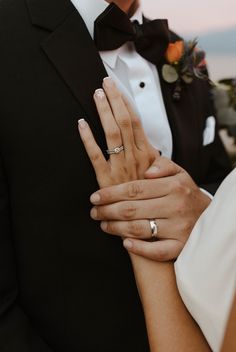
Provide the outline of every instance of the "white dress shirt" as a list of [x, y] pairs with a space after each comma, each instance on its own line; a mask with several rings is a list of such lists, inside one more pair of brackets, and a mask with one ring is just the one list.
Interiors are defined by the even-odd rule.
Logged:
[[[162, 151], [164, 156], [171, 158], [173, 146], [172, 136], [164, 104], [157, 70], [155, 66], [140, 56], [135, 49], [133, 43], [130, 42], [125, 44], [117, 50], [108, 51], [99, 53], [109, 76], [113, 78], [119, 88], [128, 98], [140, 117], [146, 134], [151, 144], [156, 148]], [[105, 0], [70, 0], [79, 12], [85, 23], [92, 38], [94, 37], [94, 21], [109, 5]], [[138, 20], [141, 24], [143, 20], [141, 8], [140, 7], [130, 20]]]
[[234, 170], [221, 185], [212, 202], [196, 224], [186, 245], [175, 265], [178, 287], [183, 300], [188, 309], [202, 330], [209, 344], [214, 352], [220, 351], [230, 310], [234, 297], [236, 286], [236, 182], [236, 170]]

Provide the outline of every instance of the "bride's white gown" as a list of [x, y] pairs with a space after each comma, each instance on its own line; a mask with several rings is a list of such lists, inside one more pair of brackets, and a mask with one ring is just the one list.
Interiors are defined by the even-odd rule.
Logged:
[[183, 300], [188, 309], [199, 325], [207, 339], [209, 344], [214, 352], [220, 351], [228, 318], [236, 287], [236, 169], [225, 179], [215, 196], [211, 204], [203, 214], [197, 223], [183, 251], [177, 261], [175, 267], [178, 287]]

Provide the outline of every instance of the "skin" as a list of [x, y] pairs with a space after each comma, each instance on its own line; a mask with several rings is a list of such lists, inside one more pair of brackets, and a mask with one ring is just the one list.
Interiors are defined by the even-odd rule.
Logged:
[[[203, 194], [184, 170], [168, 160], [164, 158], [159, 158], [153, 163], [159, 170], [159, 177], [155, 179], [148, 179], [140, 181], [133, 181], [128, 183], [102, 189], [96, 194], [97, 206], [92, 209], [91, 214], [92, 218], [96, 220], [102, 220], [101, 226], [104, 232], [117, 236], [129, 237], [130, 251], [136, 254], [141, 255], [153, 260], [162, 261], [170, 260], [176, 258], [181, 252], [192, 229], [203, 210], [209, 204], [210, 200]], [[154, 242], [150, 242], [151, 234], [149, 220], [157, 219], [159, 241]], [[90, 200], [95, 204], [93, 195]]]
[[[137, 285], [144, 310], [151, 352], [203, 352], [211, 350], [202, 332], [186, 308], [179, 294], [176, 283], [173, 263], [160, 263], [152, 261], [134, 255], [131, 257]], [[229, 319], [221, 352], [231, 352], [236, 351], [235, 326], [236, 324], [236, 298], [235, 298]]]
[[137, 256], [132, 256], [132, 262], [137, 285], [144, 310], [145, 317], [151, 352], [202, 352], [207, 352], [211, 350], [207, 342], [200, 329], [187, 310], [182, 301], [177, 289], [173, 264], [169, 262], [165, 263], [160, 263], [148, 260]]
[[110, 78], [105, 78], [103, 84], [103, 89], [98, 89], [94, 95], [94, 99], [106, 137], [108, 149], [112, 149], [115, 145], [120, 147], [125, 139], [125, 151], [115, 155], [111, 155], [108, 162], [94, 139], [91, 129], [85, 120], [79, 120], [79, 132], [84, 145], [95, 171], [98, 183], [101, 188], [106, 188], [112, 185], [117, 185], [139, 179], [143, 179], [146, 171], [154, 161], [160, 157], [158, 151], [153, 148], [148, 142], [143, 130], [139, 119], [131, 109], [128, 102], [123, 98], [113, 82]]
[[232, 352], [236, 351], [236, 340], [235, 335], [236, 317], [236, 295], [235, 297], [232, 308], [229, 318], [227, 327], [225, 337], [222, 348], [222, 352]]
[[[96, 91], [94, 98], [101, 120], [107, 140], [108, 148], [124, 144], [125, 151], [115, 155], [111, 155], [108, 162], [104, 157], [86, 121], [79, 120], [79, 131], [85, 147], [94, 168], [101, 191], [92, 196], [92, 201], [98, 203], [109, 204], [118, 200], [118, 202], [135, 198], [135, 201], [150, 198], [156, 186], [153, 182], [160, 181], [164, 183], [159, 185], [160, 190], [164, 187], [166, 179], [173, 177], [168, 183], [175, 182], [177, 176], [184, 179], [179, 196], [183, 193], [190, 194], [191, 188], [198, 187], [192, 185], [192, 181], [185, 171], [172, 162], [161, 157], [156, 150], [151, 147], [146, 138], [139, 120], [115, 86], [111, 79], [106, 78], [103, 84], [103, 90]], [[129, 252], [134, 271], [138, 289], [144, 310], [151, 349], [152, 352], [169, 352], [210, 351], [210, 347], [198, 326], [189, 313], [183, 303], [177, 289], [172, 261], [162, 263], [136, 255], [132, 242], [140, 246], [139, 250], [144, 256], [149, 257], [149, 249], [154, 248], [153, 253], [159, 253], [160, 259], [164, 260], [168, 257], [175, 257], [180, 249], [177, 236], [163, 236], [163, 240], [153, 243], [135, 240], [125, 239], [124, 246]], [[222, 352], [228, 352], [235, 351], [234, 329], [236, 321], [236, 301], [230, 318]], [[184, 183], [190, 183], [190, 191], [184, 192]], [[181, 241], [185, 242], [188, 236], [183, 237]], [[152, 180], [153, 176], [160, 177], [156, 180]], [[144, 249], [143, 244], [148, 244], [148, 248]], [[146, 170], [151, 164], [151, 168], [148, 173]], [[151, 181], [151, 187], [146, 187]], [[119, 184], [126, 181], [126, 184]], [[144, 176], [149, 179], [144, 180]], [[118, 186], [110, 187], [114, 184]]]
[[[131, 246], [129, 251], [159, 261], [169, 260], [177, 257], [181, 251], [195, 223], [210, 202], [209, 198], [200, 191], [187, 172], [171, 161], [160, 156], [158, 152], [149, 143], [144, 133], [140, 120], [132, 110], [128, 103], [117, 89], [114, 83], [110, 78], [105, 78], [103, 85], [103, 90], [98, 90], [94, 96], [95, 101], [106, 137], [108, 148], [124, 145], [125, 151], [115, 155], [111, 155], [107, 162], [95, 140], [87, 123], [83, 120], [83, 126], [79, 125], [80, 134], [95, 171], [100, 189], [96, 194], [92, 195], [91, 200], [94, 206], [91, 211], [91, 217], [95, 220], [102, 221], [101, 226], [103, 231], [116, 236], [129, 237]], [[159, 227], [158, 236], [163, 241], [149, 242], [151, 238], [150, 219], [156, 219]]]

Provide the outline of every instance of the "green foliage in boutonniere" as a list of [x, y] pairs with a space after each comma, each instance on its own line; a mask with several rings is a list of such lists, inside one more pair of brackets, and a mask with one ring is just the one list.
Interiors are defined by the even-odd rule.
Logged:
[[173, 100], [179, 100], [181, 95], [182, 88], [182, 84], [191, 84], [195, 76], [196, 78], [208, 80], [208, 76], [206, 74], [206, 69], [205, 52], [197, 49], [197, 40], [195, 39], [191, 41], [184, 41], [180, 40], [169, 44], [165, 56], [167, 63], [163, 65], [162, 70], [162, 75], [164, 80], [169, 83], [175, 83], [175, 88], [173, 94]]

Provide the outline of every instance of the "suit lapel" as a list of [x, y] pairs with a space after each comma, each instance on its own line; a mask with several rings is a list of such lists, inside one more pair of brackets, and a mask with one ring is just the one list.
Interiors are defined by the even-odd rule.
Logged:
[[[26, 0], [33, 25], [49, 30], [50, 34], [42, 44], [42, 48], [47, 56], [54, 66], [73, 94], [82, 106], [85, 112], [86, 117], [98, 132], [100, 136], [103, 136], [100, 123], [93, 99], [93, 94], [95, 90], [101, 86], [103, 79], [107, 74], [98, 52], [81, 16], [69, 0]], [[159, 73], [163, 97], [174, 141], [174, 152], [173, 159], [189, 169], [193, 167], [193, 160], [191, 156], [196, 154], [200, 139], [198, 131], [196, 111], [193, 107], [196, 105], [189, 88], [184, 92], [180, 102], [174, 102], [172, 98], [173, 90], [173, 85], [166, 83], [162, 78], [161, 68], [164, 62], [162, 60], [157, 68]]]
[[[192, 155], [196, 155], [199, 151], [201, 139], [199, 132], [200, 131], [198, 122], [197, 109], [195, 108], [196, 102], [193, 95], [193, 91], [190, 86], [184, 85], [180, 102], [173, 101], [174, 84], [170, 84], [164, 81], [162, 74], [162, 68], [165, 63], [166, 65], [165, 57], [162, 57], [157, 65], [157, 69], [159, 76], [163, 98], [170, 127], [172, 132], [173, 140], [173, 150], [172, 159], [181, 164], [189, 169], [194, 167]], [[170, 35], [170, 42], [174, 42], [177, 40], [181, 40], [181, 38], [177, 37], [173, 32], [169, 31]], [[150, 21], [144, 17], [144, 22]]]
[[193, 87], [194, 83], [187, 85], [183, 85], [182, 95], [180, 101], [174, 101], [173, 96], [174, 84], [170, 84], [164, 81], [162, 77], [162, 67], [165, 62], [164, 58], [157, 68], [159, 75], [163, 98], [172, 134], [173, 138], [173, 152], [172, 159], [188, 170], [190, 172], [196, 172], [196, 166], [195, 158], [199, 157], [201, 142], [201, 135], [199, 123], [198, 110], [196, 106], [196, 101], [194, 97], [194, 91]]
[[47, 39], [41, 45], [43, 50], [50, 60], [73, 94], [82, 106], [86, 114], [85, 118], [89, 120], [96, 129], [100, 131], [100, 123], [93, 99], [94, 90], [101, 87], [103, 78], [108, 76], [98, 52], [81, 16], [69, 0], [28, 0], [28, 4], [33, 24], [47, 29], [51, 32]]

